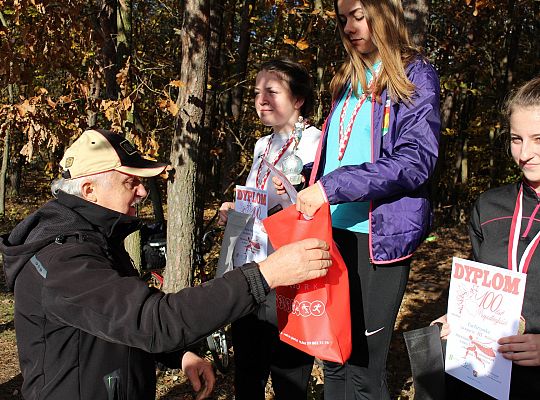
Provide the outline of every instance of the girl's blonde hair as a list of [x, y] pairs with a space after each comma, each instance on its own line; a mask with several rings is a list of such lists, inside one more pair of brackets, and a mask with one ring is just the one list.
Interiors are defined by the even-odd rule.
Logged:
[[[373, 91], [377, 99], [386, 87], [390, 96], [395, 101], [410, 102], [415, 88], [414, 84], [406, 76], [405, 67], [416, 57], [420, 54], [418, 49], [411, 44], [405, 22], [404, 12], [400, 0], [357, 0], [362, 6], [367, 23], [371, 33], [373, 43], [377, 47], [382, 64]], [[330, 86], [333, 101], [337, 100], [346, 85], [351, 82], [354, 93], [358, 96], [358, 81], [364, 93], [369, 91], [366, 80], [366, 72], [373, 69], [373, 65], [355, 49], [344, 32], [344, 24], [340, 21], [337, 0], [334, 0], [334, 6], [341, 39], [347, 52], [348, 57], [332, 80]]]
[[503, 113], [508, 122], [512, 114], [516, 109], [520, 109], [536, 107], [540, 107], [540, 75], [524, 83], [519, 87], [510, 93], [504, 105]]

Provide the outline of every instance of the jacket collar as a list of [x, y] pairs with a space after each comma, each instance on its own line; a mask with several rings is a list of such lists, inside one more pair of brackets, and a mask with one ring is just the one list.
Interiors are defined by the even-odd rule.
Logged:
[[58, 191], [57, 201], [75, 212], [85, 219], [95, 228], [103, 234], [107, 239], [115, 241], [122, 241], [130, 234], [141, 228], [141, 220], [136, 217], [129, 216], [93, 203], [76, 196], [68, 194], [62, 191]]
[[540, 195], [536, 191], [524, 177], [522, 181], [523, 182], [524, 192], [540, 201]]

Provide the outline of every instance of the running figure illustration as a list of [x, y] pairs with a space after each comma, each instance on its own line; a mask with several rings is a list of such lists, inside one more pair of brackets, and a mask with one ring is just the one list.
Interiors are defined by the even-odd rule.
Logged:
[[469, 334], [470, 345], [466, 348], [466, 352], [464, 358], [465, 360], [471, 352], [473, 354], [475, 359], [481, 362], [485, 368], [485, 362], [481, 358], [478, 353], [479, 351], [489, 358], [495, 358], [496, 354], [492, 348], [487, 345], [490, 343], [484, 343], [474, 340], [473, 336]]
[[256, 241], [254, 241], [250, 239], [248, 239], [248, 242], [244, 248], [245, 252], [252, 251], [250, 252], [254, 253], [260, 250], [260, 244]]

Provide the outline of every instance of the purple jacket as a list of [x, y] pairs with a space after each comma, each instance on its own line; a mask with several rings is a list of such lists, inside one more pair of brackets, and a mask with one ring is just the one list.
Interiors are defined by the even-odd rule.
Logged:
[[[369, 236], [371, 261], [376, 264], [391, 263], [410, 257], [428, 233], [432, 219], [431, 205], [428, 196], [427, 182], [434, 170], [438, 154], [440, 127], [439, 95], [440, 89], [438, 76], [434, 68], [425, 60], [417, 59], [406, 68], [407, 76], [416, 87], [412, 105], [390, 102], [388, 132], [381, 136], [385, 105], [388, 97], [385, 89], [381, 96], [381, 103], [372, 101], [372, 161], [358, 165], [341, 167], [326, 175], [321, 177], [324, 168], [326, 152], [326, 142], [329, 123], [325, 124], [313, 170], [312, 180], [320, 179], [330, 204], [336, 204], [355, 201], [370, 201], [370, 229]], [[334, 105], [328, 119], [336, 111]]]

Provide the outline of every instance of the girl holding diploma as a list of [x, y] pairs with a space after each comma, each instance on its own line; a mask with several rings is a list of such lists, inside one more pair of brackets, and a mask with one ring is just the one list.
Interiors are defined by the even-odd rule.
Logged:
[[[277, 322], [275, 291], [272, 291], [258, 311], [239, 319], [232, 324], [232, 330], [235, 364], [235, 400], [264, 400], [267, 381], [270, 374], [276, 400], [299, 400], [306, 399], [308, 386], [313, 364], [313, 357], [280, 341]], [[293, 130], [300, 116], [306, 118], [312, 113], [314, 102], [314, 95], [309, 73], [302, 65], [287, 59], [278, 59], [261, 64], [261, 69], [256, 78], [255, 89], [255, 107], [260, 120], [264, 125], [272, 128], [273, 133], [259, 139], [255, 145], [253, 161], [245, 186], [266, 190], [268, 194], [268, 211], [277, 206], [284, 200], [273, 188], [267, 190], [273, 174], [262, 162], [261, 157], [265, 158], [280, 170], [284, 160], [293, 153], [294, 144]], [[298, 145], [296, 153], [305, 164], [313, 162], [321, 131], [315, 127], [306, 125]], [[220, 209], [220, 224], [225, 225], [227, 220], [227, 211], [235, 206], [233, 202], [225, 202]]]
[[[509, 145], [512, 158], [522, 172], [522, 178], [519, 182], [492, 189], [480, 195], [473, 208], [469, 228], [474, 260], [491, 265], [520, 271], [527, 274], [527, 278], [519, 334], [498, 339], [499, 351], [503, 357], [513, 362], [510, 391], [510, 399], [540, 399], [540, 250], [537, 246], [540, 240], [540, 76], [523, 85], [511, 94], [505, 106], [504, 114], [509, 125]], [[454, 398], [490, 399], [490, 397], [458, 380], [450, 377], [447, 385], [450, 395]], [[445, 339], [451, 331], [444, 315], [431, 323], [442, 323], [441, 338]]]
[[[394, 325], [407, 283], [411, 256], [430, 230], [431, 213], [427, 184], [436, 164], [440, 129], [439, 102], [440, 87], [436, 71], [409, 42], [401, 2], [394, 0], [335, 0], [334, 4], [341, 38], [348, 57], [330, 84], [334, 104], [325, 126], [320, 151], [314, 163], [312, 178], [316, 183], [298, 193], [297, 210], [310, 217], [327, 201], [331, 204], [333, 236], [347, 265], [349, 274], [353, 349], [351, 358], [343, 365], [325, 361], [325, 400], [364, 399], [385, 400], [390, 398], [386, 381], [386, 360]], [[275, 178], [276, 187], [281, 190], [281, 182]]]

